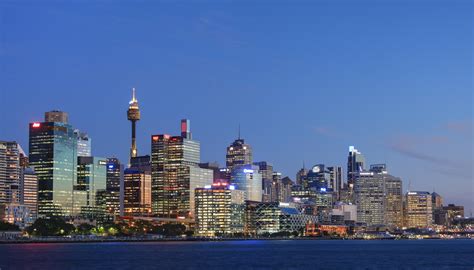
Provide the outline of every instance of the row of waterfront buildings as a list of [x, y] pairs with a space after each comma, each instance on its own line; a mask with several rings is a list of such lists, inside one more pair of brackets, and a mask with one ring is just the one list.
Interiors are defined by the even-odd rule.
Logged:
[[452, 205], [444, 206], [440, 194], [414, 191], [403, 192], [402, 180], [389, 174], [385, 164], [377, 164], [366, 167], [364, 156], [355, 147], [350, 147], [347, 162], [347, 172], [340, 166], [313, 165], [309, 170], [304, 167], [297, 172], [295, 181], [278, 173], [268, 161], [254, 162], [251, 146], [240, 137], [227, 147], [225, 168], [215, 163], [202, 163], [200, 159], [200, 143], [192, 138], [189, 119], [181, 120], [181, 135], [155, 134], [150, 137], [150, 155], [138, 155], [136, 144], [136, 122], [140, 120], [140, 110], [134, 92], [126, 115], [132, 126], [132, 141], [129, 160], [125, 164], [114, 157], [97, 157], [92, 155], [92, 140], [87, 134], [76, 129], [69, 123], [68, 114], [60, 111], [46, 112], [44, 121], [29, 123], [29, 155], [25, 153], [17, 142], [0, 141], [0, 219], [24, 227], [39, 217], [62, 217], [69, 220], [91, 220], [102, 222], [124, 219], [146, 219], [158, 222], [179, 222], [193, 228], [196, 235], [207, 236], [232, 235], [256, 235], [286, 232], [299, 233], [313, 226], [331, 226], [337, 230], [352, 227], [397, 229], [405, 227], [414, 228], [426, 228], [434, 225], [451, 226], [455, 219], [464, 216], [463, 207]]

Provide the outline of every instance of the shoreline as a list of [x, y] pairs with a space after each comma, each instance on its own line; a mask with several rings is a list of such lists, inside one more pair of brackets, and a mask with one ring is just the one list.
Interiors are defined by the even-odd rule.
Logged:
[[415, 239], [403, 238], [381, 238], [371, 239], [355, 238], [351, 239], [345, 238], [221, 238], [217, 239], [213, 238], [190, 238], [176, 239], [170, 238], [166, 239], [119, 239], [121, 238], [113, 239], [50, 239], [52, 240], [46, 239], [10, 240], [0, 240], [0, 245], [5, 244], [37, 244], [60, 243], [105, 243], [138, 242], [213, 242], [236, 241], [282, 241], [286, 240], [299, 241], [311, 241], [332, 240], [355, 241], [372, 241], [376, 240], [391, 241], [397, 240], [406, 241], [433, 240], [474, 240], [474, 239], [468, 237], [462, 238], [453, 238], [449, 239], [432, 237], [432, 238]]

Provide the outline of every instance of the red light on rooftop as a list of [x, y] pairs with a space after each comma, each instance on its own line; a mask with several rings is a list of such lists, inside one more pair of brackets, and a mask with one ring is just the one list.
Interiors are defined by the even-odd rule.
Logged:
[[153, 141], [158, 141], [159, 140], [159, 136], [152, 136]]
[[33, 129], [34, 128], [36, 128], [40, 127], [40, 123], [36, 122], [32, 124]]

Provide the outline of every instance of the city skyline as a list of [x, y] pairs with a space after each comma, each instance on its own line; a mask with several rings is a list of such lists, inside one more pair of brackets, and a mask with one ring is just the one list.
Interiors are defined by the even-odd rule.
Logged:
[[[228, 8], [211, 12], [188, 11], [183, 23], [169, 7], [170, 29], [177, 29], [178, 41], [195, 41], [202, 54], [194, 57], [192, 47], [170, 48], [172, 36], [147, 38], [135, 35], [131, 29], [124, 31], [126, 37], [134, 37], [135, 41], [117, 48], [108, 54], [101, 50], [111, 45], [98, 36], [98, 51], [73, 46], [77, 37], [70, 36], [57, 45], [52, 43], [59, 34], [70, 35], [68, 29], [75, 29], [78, 17], [85, 16], [84, 10], [73, 11], [70, 6], [45, 6], [39, 7], [53, 18], [38, 14], [27, 8], [20, 12], [21, 5], [11, 3], [3, 5], [23, 16], [31, 15], [39, 22], [24, 36], [13, 33], [30, 29], [6, 15], [5, 23], [9, 25], [1, 55], [6, 60], [21, 59], [5, 68], [6, 77], [2, 99], [10, 101], [0, 107], [6, 128], [0, 132], [1, 140], [16, 140], [28, 152], [28, 122], [41, 121], [44, 111], [59, 109], [69, 113], [71, 123], [92, 138], [93, 155], [107, 157], [117, 156], [123, 163], [128, 160], [130, 140], [129, 123], [125, 118], [131, 88], [136, 87], [143, 118], [137, 123], [138, 154], [150, 154], [151, 134], [179, 132], [178, 120], [188, 117], [193, 123], [194, 137], [201, 142], [202, 161], [217, 161], [223, 166], [225, 162], [225, 148], [237, 138], [240, 124], [243, 139], [253, 147], [254, 161], [269, 161], [276, 170], [294, 179], [304, 160], [308, 168], [316, 164], [345, 166], [348, 146], [353, 144], [365, 155], [367, 164], [386, 163], [390, 172], [404, 180], [404, 189], [434, 191], [443, 195], [447, 201], [466, 206], [467, 215], [473, 210], [472, 131], [472, 98], [469, 60], [472, 55], [468, 27], [462, 28], [469, 16], [460, 3], [443, 12], [443, 5], [430, 6], [431, 15], [424, 15], [422, 19], [415, 18], [416, 12], [405, 11], [399, 6], [387, 14], [387, 7], [371, 7], [372, 11], [383, 11], [390, 17], [404, 14], [408, 22], [398, 22], [405, 32], [382, 21], [389, 33], [375, 45], [370, 31], [382, 31], [380, 27], [366, 24], [382, 17], [368, 11], [367, 21], [350, 14], [347, 7], [341, 11], [350, 17], [336, 22], [326, 17], [319, 18], [339, 28], [369, 27], [352, 36], [346, 30], [338, 29], [361, 44], [353, 49], [338, 45], [342, 39], [321, 28], [299, 28], [299, 22], [308, 21], [317, 24], [307, 12], [298, 18], [287, 15], [289, 24], [259, 25], [254, 32], [222, 34], [250, 27], [250, 23], [238, 23], [243, 15], [238, 11], [231, 16]], [[257, 34], [265, 33], [303, 38], [306, 30], [310, 34], [307, 38], [318, 43], [313, 48], [299, 43], [284, 42], [280, 47], [263, 50], [264, 44]], [[91, 33], [98, 35], [108, 27], [112, 30], [109, 35], [122, 41], [121, 28], [128, 24], [118, 20], [106, 23], [106, 19], [125, 12], [123, 8], [117, 8], [103, 18], [92, 17], [103, 26]], [[132, 12], [122, 20], [129, 19], [134, 27], [160, 25], [161, 19], [146, 16], [141, 20]], [[210, 58], [212, 53], [203, 49], [207, 44], [222, 49], [218, 56], [237, 50], [225, 61]], [[37, 70], [43, 60], [40, 55], [26, 59], [31, 54], [37, 54], [40, 49], [54, 56], [53, 63], [46, 64], [47, 70]], [[82, 60], [66, 48], [77, 48], [82, 56], [102, 56], [95, 63]], [[112, 67], [120, 63], [112, 59], [118, 52], [131, 53], [121, 64], [122, 68]], [[255, 68], [250, 68], [251, 60], [236, 60], [246, 53], [259, 57]], [[436, 14], [451, 22], [450, 27], [436, 28]], [[295, 46], [307, 49], [310, 55], [284, 52]], [[186, 32], [194, 23], [204, 37]], [[368, 57], [368, 63], [348, 57], [350, 53]], [[147, 42], [167, 45], [162, 50], [146, 47]], [[65, 19], [65, 26], [54, 26], [52, 18]], [[329, 4], [322, 7], [326, 12], [338, 12], [337, 8]], [[185, 54], [174, 62], [166, 53], [176, 56], [180, 49]], [[435, 37], [440, 34], [428, 32], [433, 28], [443, 33], [443, 39]], [[71, 71], [63, 70], [69, 65], [62, 57], [72, 60]], [[389, 71], [383, 72], [377, 68], [390, 63]], [[32, 34], [33, 29], [39, 30], [44, 40]], [[423, 30], [424, 40], [416, 39], [417, 32]], [[285, 14], [282, 8], [276, 7], [276, 14]], [[79, 38], [89, 36], [84, 32], [78, 32]], [[395, 55], [409, 62], [401, 64]], [[111, 68], [110, 72], [100, 72], [100, 68]], [[415, 24], [420, 30], [409, 28], [410, 23]], [[401, 48], [386, 47], [393, 42]], [[190, 64], [189, 68], [179, 69], [182, 64]], [[31, 41], [37, 48], [25, 47]], [[255, 14], [250, 14], [246, 19], [251, 21]], [[277, 30], [286, 25], [287, 32]], [[330, 64], [319, 64], [319, 58]], [[64, 48], [54, 53], [47, 50]], [[457, 18], [447, 11], [456, 11]], [[144, 45], [144, 52], [135, 52]], [[327, 39], [313, 38], [319, 34]], [[271, 16], [267, 20], [275, 23]], [[238, 38], [245, 41], [228, 40]], [[31, 66], [19, 72], [26, 65]]]

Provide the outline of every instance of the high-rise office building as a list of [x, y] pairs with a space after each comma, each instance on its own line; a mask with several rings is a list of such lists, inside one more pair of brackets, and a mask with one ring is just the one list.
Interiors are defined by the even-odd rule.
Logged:
[[311, 170], [308, 173], [306, 177], [307, 184], [308, 188], [314, 189], [318, 191], [323, 191], [325, 192], [329, 190], [330, 186], [330, 172], [325, 165], [321, 164], [320, 164], [313, 166]]
[[116, 216], [120, 216], [121, 212], [121, 202], [123, 202], [123, 180], [124, 165], [116, 158], [107, 158], [106, 175], [106, 188], [107, 192], [106, 199], [106, 209], [109, 214]]
[[385, 196], [385, 179], [384, 175], [375, 172], [367, 171], [363, 171], [354, 175], [355, 177], [354, 186], [355, 202], [357, 206], [357, 221], [366, 223], [368, 226], [377, 225], [381, 225], [385, 224], [385, 209], [386, 205]]
[[399, 228], [403, 227], [403, 199], [402, 182], [400, 178], [391, 176], [392, 175], [388, 175], [385, 179], [386, 199], [386, 207], [385, 212], [386, 218], [386, 225], [390, 227]]
[[106, 206], [103, 202], [103, 198], [99, 197], [105, 195], [107, 174], [107, 170], [106, 168], [107, 162], [106, 158], [94, 157], [86, 157], [82, 156], [78, 157], [77, 174], [77, 180], [74, 186], [74, 206], [73, 215], [87, 216], [92, 218], [96, 218], [105, 214]]
[[197, 140], [192, 140], [189, 120], [183, 119], [181, 122], [181, 136], [171, 136], [166, 134], [154, 135], [151, 136], [152, 197], [152, 213], [159, 216], [166, 217], [175, 217], [194, 218], [194, 195], [195, 189], [209, 185], [213, 183], [214, 174], [213, 170], [199, 167], [200, 159], [200, 144]]
[[285, 178], [282, 178], [279, 184], [278, 191], [278, 202], [280, 202], [287, 203], [292, 201], [291, 198], [291, 194], [292, 188], [294, 184], [292, 180], [288, 177], [283, 177]]
[[68, 113], [62, 111], [56, 110], [52, 110], [54, 111], [45, 112], [45, 122], [53, 122], [68, 123], [69, 121]]
[[45, 113], [45, 122], [38, 122], [30, 123], [29, 128], [29, 160], [30, 166], [34, 167], [38, 180], [38, 214], [41, 216], [67, 216], [72, 214], [73, 206], [73, 186], [77, 178], [77, 138], [72, 127], [67, 121], [67, 114], [63, 112], [54, 111]]
[[232, 171], [234, 167], [239, 166], [245, 165], [252, 164], [252, 149], [250, 145], [246, 144], [245, 143], [244, 139], [241, 139], [239, 135], [239, 138], [233, 142], [230, 146], [227, 147], [226, 162], [226, 167]]
[[202, 236], [217, 236], [230, 235], [238, 233], [243, 233], [244, 223], [244, 192], [240, 190], [236, 190], [232, 185], [217, 183], [201, 188], [195, 189], [195, 208], [196, 234]]
[[0, 141], [0, 204], [13, 203], [20, 203], [21, 199], [20, 180], [21, 171], [20, 164], [20, 149], [19, 145], [15, 142]]
[[32, 222], [36, 220], [38, 212], [38, 180], [36, 175], [33, 169], [28, 167], [24, 167], [26, 168], [22, 168], [21, 181], [21, 188], [22, 192], [21, 197], [22, 204], [29, 208], [30, 217]]
[[280, 172], [273, 172], [272, 177], [271, 195], [270, 202], [279, 202], [280, 198], [279, 196], [280, 192], [279, 191], [281, 184], [282, 176]]
[[146, 216], [151, 215], [151, 176], [150, 172], [136, 167], [133, 167], [125, 169], [124, 173], [123, 216]]
[[73, 131], [76, 134], [77, 138], [77, 156], [80, 157], [87, 157], [92, 156], [92, 148], [91, 146], [92, 140], [88, 135], [87, 133], [81, 132], [77, 129]]
[[430, 195], [432, 195], [432, 208], [434, 209], [438, 209], [442, 207], [443, 207], [443, 199], [441, 195], [435, 192], [434, 192]]
[[364, 156], [358, 150], [353, 147], [355, 146], [350, 146], [349, 149], [348, 161], [347, 166], [347, 178], [349, 189], [352, 190], [353, 188], [354, 182], [356, 178], [358, 172], [360, 172], [364, 170], [365, 160]]
[[262, 201], [265, 202], [271, 202], [272, 198], [276, 196], [276, 194], [272, 195], [273, 177], [273, 165], [265, 161], [260, 161], [262, 162], [255, 162], [252, 164], [259, 167], [259, 172], [261, 173], [262, 177]]
[[300, 169], [296, 174], [296, 185], [304, 186], [304, 184], [306, 181], [306, 177], [308, 173], [308, 171], [303, 164], [303, 168]]
[[131, 135], [131, 139], [130, 158], [135, 157], [139, 154], [137, 153], [136, 138], [136, 122], [139, 121], [141, 116], [140, 113], [138, 102], [136, 98], [135, 92], [135, 88], [133, 88], [132, 91], [132, 98], [129, 103], [129, 107], [127, 113], [127, 117], [130, 122], [131, 120], [131, 128], [132, 126]]
[[231, 184], [235, 185], [236, 189], [244, 191], [244, 196], [245, 200], [248, 200], [262, 202], [262, 176], [259, 171], [259, 167], [254, 165], [250, 165], [235, 166], [232, 171]]
[[343, 168], [339, 166], [329, 166], [331, 167], [327, 167], [327, 169], [329, 173], [329, 188], [333, 190], [334, 194], [336, 195], [336, 199], [339, 200], [340, 198], [340, 193], [343, 188]]
[[432, 225], [433, 212], [432, 209], [432, 198], [430, 192], [418, 191], [409, 191], [406, 195], [406, 226], [409, 228], [424, 228]]

